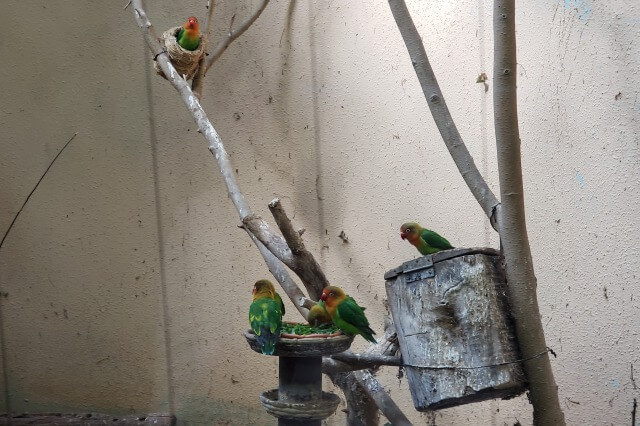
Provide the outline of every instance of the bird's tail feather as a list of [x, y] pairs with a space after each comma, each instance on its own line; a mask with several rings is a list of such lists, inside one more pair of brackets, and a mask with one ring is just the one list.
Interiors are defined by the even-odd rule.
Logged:
[[280, 335], [280, 329], [277, 330], [276, 333], [272, 333], [268, 328], [262, 328], [260, 334], [256, 336], [257, 340], [261, 347], [261, 352], [266, 355], [271, 355], [275, 352], [275, 347]]

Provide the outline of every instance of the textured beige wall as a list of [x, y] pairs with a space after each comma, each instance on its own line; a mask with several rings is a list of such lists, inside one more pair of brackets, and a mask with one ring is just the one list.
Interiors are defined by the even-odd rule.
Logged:
[[[240, 229], [215, 164], [172, 87], [149, 71], [150, 60], [125, 2], [61, 2], [5, 0], [0, 17], [0, 145], [0, 229], [4, 230], [52, 157], [75, 132], [79, 134], [37, 190], [0, 252], [0, 280], [3, 338], [1, 387], [15, 411], [65, 411], [146, 412], [174, 410], [184, 424], [274, 424], [257, 403], [258, 392], [276, 385], [277, 362], [249, 351], [242, 337], [252, 281], [269, 275], [256, 250]], [[408, 218], [428, 223], [458, 246], [497, 245], [497, 240], [454, 167], [434, 125], [386, 2], [272, 2], [254, 27], [236, 42], [209, 74], [203, 103], [226, 145], [248, 200], [256, 211], [268, 217], [266, 203], [276, 195], [282, 198], [333, 282], [344, 287], [365, 306], [375, 329], [382, 330], [383, 272], [416, 255], [398, 236], [398, 226]], [[640, 394], [631, 378], [632, 364], [640, 371], [638, 278], [640, 274], [639, 163], [640, 9], [636, 1], [547, 0], [518, 5], [520, 119], [529, 229], [548, 344], [559, 354], [552, 362], [568, 424], [629, 424], [633, 398]], [[481, 171], [497, 192], [491, 94], [474, 80], [481, 71], [492, 75], [491, 1], [409, 1], [453, 116]], [[434, 418], [438, 425], [531, 423], [530, 409], [524, 397], [440, 411]], [[203, 3], [162, 1], [149, 2], [149, 15], [160, 30], [175, 24], [195, 11], [202, 17]], [[414, 412], [406, 385], [388, 368], [380, 378], [416, 424], [426, 424], [431, 417]], [[219, 39], [234, 12], [240, 21], [256, 5], [222, 0], [216, 20]], [[337, 236], [343, 229], [350, 239], [346, 245]], [[329, 423], [344, 423], [340, 411]]]

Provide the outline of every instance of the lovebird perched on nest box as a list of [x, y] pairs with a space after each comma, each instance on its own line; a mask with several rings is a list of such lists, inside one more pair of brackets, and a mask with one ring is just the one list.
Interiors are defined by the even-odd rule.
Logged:
[[454, 248], [446, 239], [435, 232], [431, 230], [424, 228], [418, 224], [413, 222], [409, 222], [401, 225], [401, 238], [408, 241], [417, 248], [422, 255], [426, 255], [436, 253], [440, 251]]
[[249, 319], [250, 325], [256, 336], [261, 346], [261, 350], [263, 354], [270, 355], [274, 354], [275, 346], [281, 334], [282, 318], [285, 312], [285, 308], [281, 298], [276, 291], [272, 283], [267, 280], [260, 280], [255, 283], [252, 291], [253, 299], [249, 311]]
[[327, 313], [329, 314], [334, 324], [343, 332], [349, 335], [354, 335], [359, 334], [368, 341], [376, 344], [376, 340], [372, 335], [376, 333], [369, 327], [369, 323], [364, 313], [364, 308], [360, 307], [353, 298], [345, 294], [343, 290], [335, 286], [327, 286], [323, 291], [321, 299], [325, 304]]
[[310, 310], [307, 319], [308, 323], [313, 326], [318, 326], [324, 324], [331, 324], [332, 320], [327, 311], [326, 310], [325, 303], [320, 299]]
[[179, 45], [186, 50], [193, 51], [197, 49], [199, 45], [201, 39], [198, 21], [196, 17], [191, 16], [187, 20], [183, 26], [179, 31], [176, 40]]

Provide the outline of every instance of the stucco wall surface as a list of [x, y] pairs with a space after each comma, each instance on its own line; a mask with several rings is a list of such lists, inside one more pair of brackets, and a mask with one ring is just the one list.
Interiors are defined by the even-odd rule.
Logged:
[[[125, 2], [4, 0], [0, 17], [0, 182], [0, 230], [4, 231], [51, 159], [76, 131], [77, 137], [53, 167], [20, 216], [0, 252], [1, 361], [0, 410], [29, 411], [175, 412], [181, 424], [274, 424], [259, 406], [258, 393], [277, 384], [277, 362], [250, 352], [243, 338], [252, 282], [270, 275], [238, 222], [214, 160], [173, 88], [153, 73], [150, 57]], [[268, 218], [267, 202], [280, 196], [333, 283], [342, 286], [364, 306], [374, 329], [382, 331], [383, 273], [418, 254], [398, 237], [399, 224], [414, 219], [442, 233], [456, 246], [498, 246], [497, 239], [457, 171], [438, 134], [386, 2], [272, 1], [257, 23], [231, 47], [208, 74], [203, 103], [229, 152], [241, 187], [254, 211]], [[518, 89], [528, 226], [538, 282], [539, 298], [548, 344], [558, 355], [552, 362], [568, 425], [629, 425], [633, 400], [640, 397], [639, 349], [640, 205], [639, 165], [640, 5], [633, 0], [544, 0], [518, 3]], [[492, 3], [488, 1], [421, 1], [408, 1], [454, 119], [479, 168], [494, 191], [498, 192], [492, 114]], [[384, 369], [379, 378], [415, 424], [476, 425], [531, 424], [531, 411], [525, 397], [465, 406], [428, 415], [414, 412], [405, 379], [397, 380], [395, 369]], [[204, 18], [204, 1], [148, 1], [149, 16], [159, 30], [178, 24], [191, 13]], [[257, 6], [257, 1], [219, 1], [214, 41], [222, 38], [234, 13], [238, 24]], [[482, 72], [489, 74], [488, 91], [474, 80]], [[345, 424], [340, 408], [327, 424]], [[357, 338], [354, 350], [367, 347]], [[298, 318], [290, 304], [288, 318]], [[344, 230], [348, 244], [337, 237]]]

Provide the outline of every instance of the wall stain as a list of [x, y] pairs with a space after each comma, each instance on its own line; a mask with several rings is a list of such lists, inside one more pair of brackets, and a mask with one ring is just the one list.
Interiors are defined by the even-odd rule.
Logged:
[[575, 10], [579, 19], [585, 21], [591, 18], [592, 12], [591, 0], [563, 0], [563, 2], [565, 9]]

